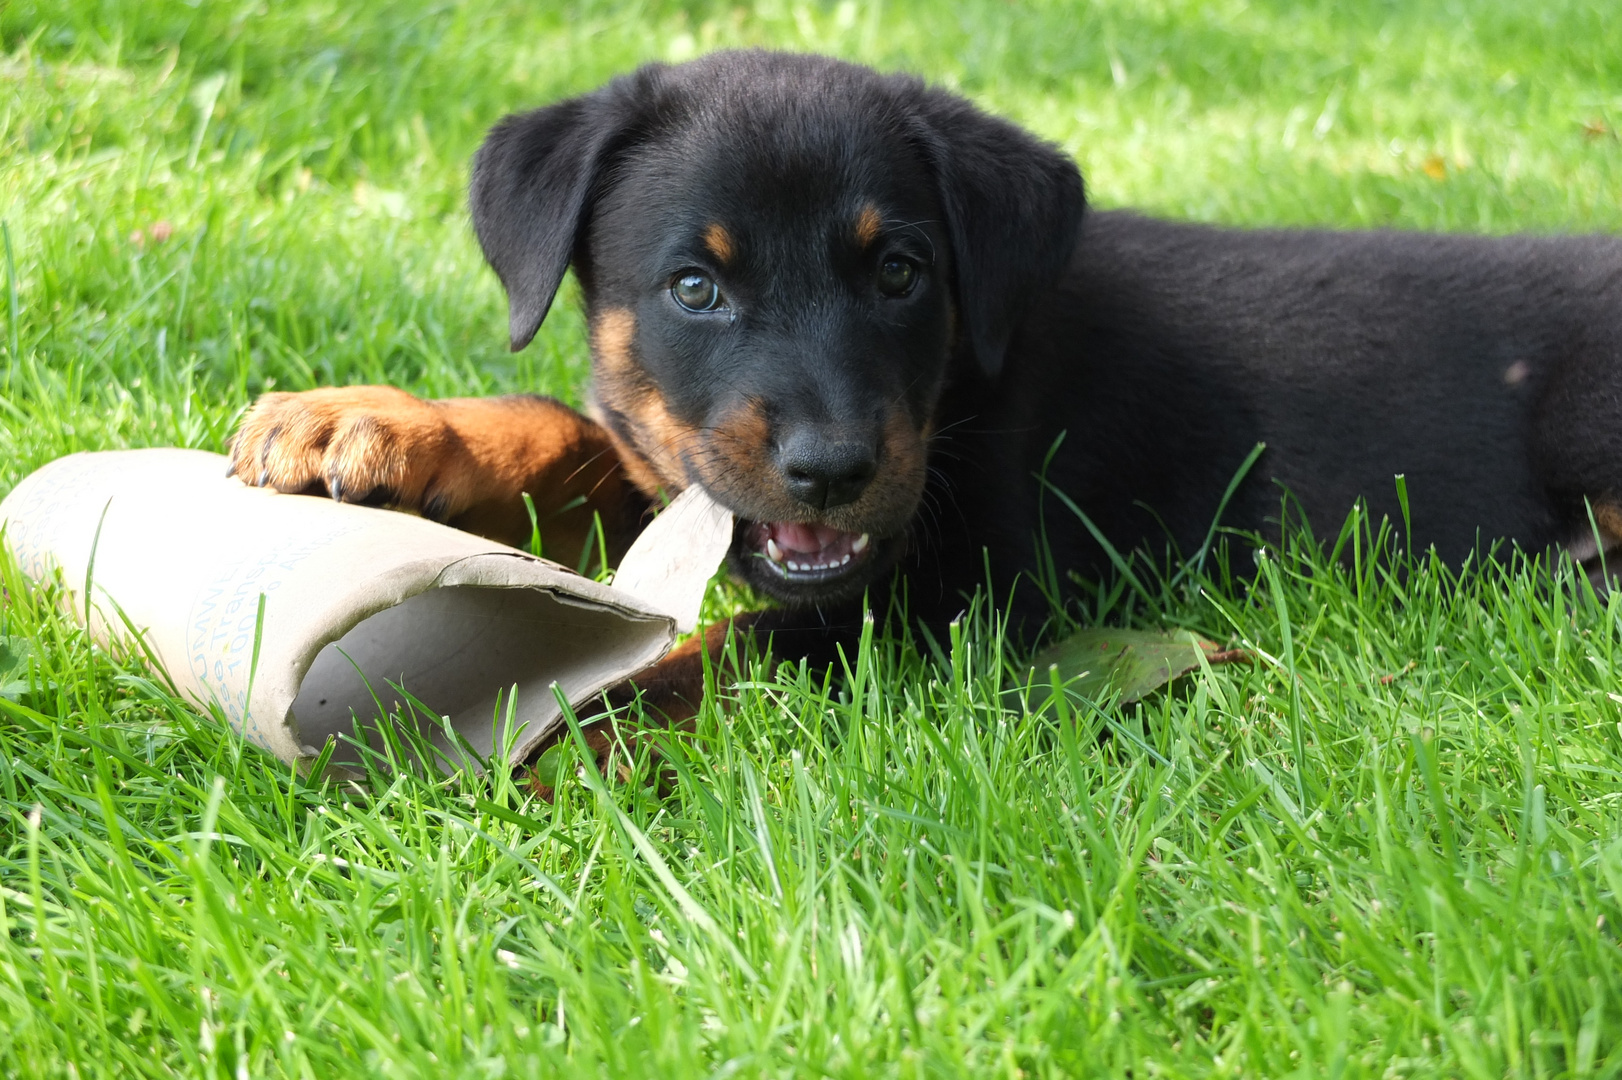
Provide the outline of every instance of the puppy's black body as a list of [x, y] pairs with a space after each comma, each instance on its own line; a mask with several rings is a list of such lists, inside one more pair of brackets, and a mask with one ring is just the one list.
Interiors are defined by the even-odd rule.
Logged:
[[[753, 52], [715, 54], [681, 67], [651, 66], [587, 95], [502, 121], [476, 158], [471, 199], [479, 240], [510, 295], [513, 348], [531, 340], [569, 264], [581, 277], [592, 330], [595, 415], [630, 479], [647, 494], [701, 484], [740, 516], [733, 569], [786, 607], [772, 625], [807, 630], [839, 624], [865, 590], [879, 596], [896, 568], [905, 573], [913, 612], [933, 621], [952, 617], [989, 570], [1001, 590], [1034, 565], [1042, 499], [1057, 569], [1092, 577], [1109, 571], [1100, 544], [1036, 479], [1059, 436], [1046, 481], [1076, 502], [1118, 550], [1199, 547], [1227, 486], [1256, 442], [1268, 447], [1225, 511], [1223, 525], [1271, 531], [1286, 488], [1319, 531], [1335, 531], [1359, 497], [1378, 515], [1399, 516], [1393, 476], [1405, 474], [1415, 540], [1457, 560], [1493, 539], [1593, 552], [1590, 503], [1605, 547], [1622, 541], [1622, 242], [1608, 238], [1465, 238], [1385, 232], [1237, 231], [1086, 211], [1076, 165], [1057, 149], [922, 82], [815, 57]], [[327, 404], [322, 421], [254, 414], [234, 451], [243, 470], [293, 491], [321, 481], [355, 499], [405, 490], [400, 480], [352, 474], [350, 443], [391, 429], [358, 400], [353, 409]], [[425, 507], [447, 485], [403, 446], [364, 459], [397, 461]]]
[[[992, 568], [1029, 565], [1037, 495], [1034, 477], [1057, 436], [1066, 436], [1047, 473], [1122, 551], [1174, 542], [1190, 554], [1204, 539], [1226, 486], [1257, 441], [1269, 448], [1227, 508], [1222, 523], [1265, 533], [1275, 529], [1286, 488], [1321, 534], [1334, 534], [1358, 497], [1376, 514], [1401, 520], [1394, 475], [1405, 474], [1415, 542], [1456, 561], [1500, 537], [1534, 548], [1583, 542], [1592, 532], [1583, 498], [1607, 505], [1622, 488], [1622, 243], [1610, 238], [1475, 238], [1384, 232], [1241, 231], [1159, 222], [1124, 213], [1089, 213], [1069, 269], [1015, 337], [1000, 379], [967, 381], [947, 399], [970, 433], [954, 436], [945, 467], [961, 520], [941, 529], [943, 570], [920, 563], [916, 575], [950, 608], [955, 584], [982, 570], [979, 544], [992, 548]], [[1104, 571], [1105, 555], [1086, 530], [1049, 496], [1047, 517], [1060, 568]]]

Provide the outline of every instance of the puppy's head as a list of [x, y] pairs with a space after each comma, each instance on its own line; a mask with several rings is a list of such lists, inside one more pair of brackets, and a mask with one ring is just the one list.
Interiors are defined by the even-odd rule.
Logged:
[[583, 284], [591, 327], [596, 412], [614, 436], [634, 479], [648, 491], [700, 484], [741, 518], [733, 549], [733, 568], [756, 587], [790, 604], [816, 604], [856, 595], [897, 559], [924, 491], [936, 403], [948, 379], [971, 374], [994, 380], [1016, 325], [1062, 272], [1075, 241], [1083, 206], [1081, 180], [1071, 160], [1021, 130], [918, 82], [814, 56], [722, 52], [678, 67], [650, 66], [581, 97], [501, 121], [474, 160], [471, 201], [479, 241], [510, 295], [512, 346], [521, 349], [535, 334], [571, 261]]

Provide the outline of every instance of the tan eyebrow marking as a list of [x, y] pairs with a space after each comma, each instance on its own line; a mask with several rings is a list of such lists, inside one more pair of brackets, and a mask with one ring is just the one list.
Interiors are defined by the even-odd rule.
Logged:
[[729, 263], [735, 254], [735, 244], [729, 232], [719, 223], [712, 222], [705, 228], [702, 239], [706, 248], [723, 264]]
[[856, 220], [855, 235], [860, 245], [865, 248], [876, 239], [882, 226], [882, 218], [876, 206], [872, 203], [868, 203], [861, 210]]

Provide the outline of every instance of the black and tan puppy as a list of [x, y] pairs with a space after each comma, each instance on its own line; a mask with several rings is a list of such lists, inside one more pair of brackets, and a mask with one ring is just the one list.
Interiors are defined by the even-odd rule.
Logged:
[[[555, 509], [590, 495], [555, 525], [577, 542], [591, 510], [603, 511], [623, 543], [654, 493], [700, 484], [739, 515], [732, 569], [781, 604], [774, 628], [841, 626], [865, 590], [902, 571], [914, 615], [949, 619], [989, 571], [1003, 588], [1033, 564], [1043, 459], [1065, 434], [1045, 476], [1084, 510], [1118, 549], [1199, 546], [1229, 482], [1256, 442], [1268, 448], [1227, 509], [1224, 524], [1261, 530], [1278, 514], [1281, 483], [1319, 527], [1335, 530], [1359, 496], [1395, 518], [1394, 474], [1406, 474], [1414, 540], [1456, 560], [1493, 538], [1593, 552], [1590, 503], [1604, 544], [1622, 543], [1622, 241], [1604, 238], [1487, 239], [1406, 234], [1223, 230], [1085, 210], [1075, 163], [1051, 146], [941, 90], [821, 57], [743, 51], [639, 70], [593, 93], [501, 121], [474, 161], [471, 208], [480, 243], [510, 296], [512, 348], [530, 342], [570, 264], [584, 286], [594, 363], [593, 422], [543, 398], [427, 402], [381, 387], [266, 395], [247, 416], [233, 448], [236, 472], [250, 482], [400, 506], [516, 541], [528, 533], [520, 491]], [[1100, 545], [1072, 514], [1046, 516], [1057, 568], [1092, 576], [1107, 568]]]

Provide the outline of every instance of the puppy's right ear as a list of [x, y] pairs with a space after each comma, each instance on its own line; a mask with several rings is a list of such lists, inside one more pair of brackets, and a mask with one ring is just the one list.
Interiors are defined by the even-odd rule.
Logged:
[[639, 85], [657, 74], [650, 68], [591, 93], [527, 113], [509, 115], [492, 128], [474, 159], [470, 189], [471, 218], [484, 255], [501, 280], [509, 298], [511, 349], [518, 352], [532, 340], [548, 311], [573, 254], [600, 177], [612, 156], [630, 137], [636, 122], [636, 101], [646, 99], [646, 88]]

